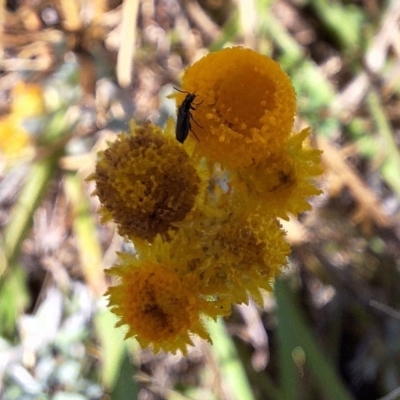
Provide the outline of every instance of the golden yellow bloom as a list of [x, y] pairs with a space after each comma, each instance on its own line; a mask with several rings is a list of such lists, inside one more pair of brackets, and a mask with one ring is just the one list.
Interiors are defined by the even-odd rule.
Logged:
[[157, 126], [150, 124], [140, 127], [132, 124], [129, 135], [121, 134], [109, 148], [100, 153], [95, 172], [87, 179], [96, 181], [96, 189], [94, 193], [98, 196], [102, 205], [100, 211], [103, 223], [111, 219], [117, 223], [120, 234], [133, 240], [137, 238], [151, 241], [158, 234], [168, 236], [168, 231], [173, 228], [172, 224], [183, 219], [192, 208], [199, 190], [200, 179], [190, 161], [187, 154], [171, 135], [163, 133]]
[[[196, 110], [192, 110], [192, 116], [198, 124], [192, 123], [192, 129], [199, 140], [190, 135], [188, 136], [196, 142], [196, 152], [229, 168], [245, 167], [263, 159], [280, 148], [290, 134], [296, 109], [296, 99], [291, 80], [275, 61], [252, 50], [239, 47], [234, 47], [211, 53], [186, 70], [182, 83], [182, 90], [196, 94]], [[178, 108], [186, 96], [184, 93], [175, 93]]]
[[[236, 303], [248, 302], [249, 293], [255, 300], [260, 301], [260, 289], [269, 290], [271, 282], [285, 264], [291, 248], [285, 240], [285, 234], [280, 225], [274, 218], [266, 217], [260, 212], [245, 210], [235, 200], [234, 204], [226, 203], [224, 208], [220, 208], [218, 214], [211, 208], [207, 207], [195, 210], [183, 221], [177, 224], [179, 228], [173, 235], [172, 241], [163, 245], [164, 251], [154, 247], [148, 250], [157, 254], [163, 254], [163, 259], [172, 259], [171, 255], [180, 262], [175, 264], [175, 271], [187, 279], [192, 278], [192, 285], [205, 298], [209, 299], [210, 305], [215, 309], [204, 313], [212, 317], [229, 315], [231, 304]], [[145, 249], [138, 248], [139, 254]]]
[[25, 119], [42, 115], [45, 111], [45, 105], [42, 86], [35, 83], [28, 83], [20, 81], [15, 86], [11, 92], [11, 99], [10, 114], [1, 117], [0, 122], [0, 152], [6, 155], [12, 159], [20, 158], [28, 155], [33, 154], [33, 149], [30, 145], [33, 143], [32, 136], [23, 125]]
[[22, 122], [20, 117], [10, 114], [4, 116], [0, 118], [0, 152], [8, 156], [13, 158], [22, 156], [28, 153], [30, 145], [32, 141], [32, 137], [27, 130], [23, 127]]
[[262, 302], [259, 289], [269, 290], [275, 277], [286, 264], [287, 258], [290, 252], [290, 247], [285, 238], [285, 233], [278, 222], [274, 219], [266, 219], [260, 214], [255, 213], [235, 217], [227, 220], [207, 243], [203, 243], [206, 256], [197, 268], [202, 271], [203, 285], [201, 289], [204, 294], [218, 296], [221, 300], [226, 297], [232, 303], [247, 303], [249, 294], [258, 302]]
[[43, 94], [43, 90], [41, 85], [36, 83], [28, 83], [20, 81], [15, 86], [12, 91], [11, 96], [12, 100], [11, 107], [11, 114], [25, 118], [36, 116], [44, 113], [45, 108], [45, 104]]
[[309, 198], [322, 192], [315, 187], [313, 179], [322, 173], [320, 162], [321, 151], [303, 146], [303, 142], [310, 135], [310, 129], [308, 128], [291, 136], [287, 141], [286, 146], [281, 152], [274, 154], [262, 161], [254, 164], [247, 168], [239, 169], [238, 174], [239, 180], [232, 181], [232, 186], [236, 188], [236, 192], [248, 193], [248, 207], [260, 206], [269, 215], [288, 220], [288, 214], [296, 215], [311, 208], [308, 202]]
[[109, 304], [112, 310], [120, 319], [116, 326], [128, 325], [128, 331], [126, 337], [135, 337], [142, 347], [152, 346], [155, 352], [162, 350], [174, 353], [179, 349], [186, 355], [187, 345], [192, 345], [191, 334], [195, 334], [209, 341], [209, 336], [203, 326], [200, 315], [204, 301], [200, 299], [188, 280], [183, 279], [173, 270], [162, 265], [145, 262], [132, 255], [119, 253], [120, 263], [109, 270], [109, 274], [116, 276], [120, 280], [117, 285], [109, 288], [108, 292], [109, 298]]
[[[143, 347], [152, 346], [155, 351], [186, 352], [187, 345], [192, 344], [191, 334], [210, 340], [201, 319], [229, 316], [233, 303], [247, 303], [250, 297], [262, 304], [262, 290], [270, 290], [274, 278], [286, 264], [290, 249], [278, 217], [287, 218], [289, 213], [296, 215], [310, 208], [308, 198], [320, 193], [312, 180], [322, 172], [319, 163], [320, 151], [308, 148], [304, 144], [311, 131], [307, 129], [295, 134], [292, 129], [296, 106], [295, 92], [289, 78], [273, 60], [252, 50], [236, 47], [209, 54], [187, 70], [183, 78], [182, 92], [174, 92], [182, 130], [178, 140], [183, 143], [190, 121], [192, 132], [182, 146], [175, 138], [171, 124], [163, 131], [151, 123], [139, 128], [133, 121], [129, 133], [120, 135], [99, 157], [95, 172], [87, 179], [96, 181], [96, 193], [101, 201], [100, 213], [104, 222], [113, 219], [117, 224], [120, 234], [133, 242], [136, 254], [119, 254], [119, 262], [108, 271], [118, 282], [107, 291], [111, 310], [121, 318], [117, 325], [128, 325], [127, 337], [134, 336]], [[191, 102], [192, 108], [180, 108], [185, 100]]]
[[205, 283], [202, 273], [206, 267], [206, 260], [210, 259], [209, 254], [206, 249], [209, 244], [210, 238], [215, 236], [214, 229], [202, 231], [206, 224], [216, 222], [216, 220], [201, 222], [197, 225], [185, 220], [177, 224], [179, 229], [171, 233], [171, 238], [167, 241], [163, 240], [160, 235], [156, 236], [150, 246], [145, 241], [136, 241], [135, 246], [137, 263], [161, 265], [165, 268], [173, 271], [184, 280], [186, 285], [191, 288], [200, 301], [200, 313], [213, 319], [230, 315], [231, 311], [232, 302], [210, 296], [210, 293], [203, 290]]

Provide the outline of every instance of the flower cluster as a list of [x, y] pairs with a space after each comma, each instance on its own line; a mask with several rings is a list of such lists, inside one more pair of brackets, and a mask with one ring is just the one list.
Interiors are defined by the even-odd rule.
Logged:
[[[183, 78], [182, 90], [175, 93], [178, 112], [178, 129], [188, 129], [188, 139], [182, 144], [175, 139], [174, 124], [170, 121], [164, 130], [150, 124], [139, 126], [132, 122], [128, 134], [120, 134], [107, 150], [100, 152], [96, 170], [89, 178], [97, 183], [95, 193], [101, 201], [100, 213], [103, 221], [114, 220], [120, 234], [134, 244], [134, 254], [118, 253], [119, 262], [108, 271], [115, 280], [108, 292], [110, 306], [120, 319], [118, 325], [128, 325], [127, 337], [134, 336], [143, 347], [152, 346], [155, 351], [186, 352], [187, 345], [192, 344], [191, 336], [195, 335], [210, 340], [202, 322], [205, 317], [215, 318], [230, 315], [232, 304], [248, 302], [249, 297], [262, 304], [262, 290], [270, 290], [273, 279], [285, 265], [290, 249], [278, 219], [309, 210], [308, 197], [320, 194], [312, 179], [322, 172], [319, 163], [320, 152], [305, 145], [310, 129], [296, 133], [292, 132], [296, 106], [295, 93], [289, 78], [273, 60], [248, 49], [236, 47], [209, 54], [187, 70]], [[188, 96], [197, 102], [188, 104]]]

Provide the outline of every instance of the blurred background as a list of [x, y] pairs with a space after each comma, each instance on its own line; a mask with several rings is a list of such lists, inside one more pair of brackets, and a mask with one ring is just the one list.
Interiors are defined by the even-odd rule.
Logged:
[[[400, 399], [400, 234], [399, 207], [400, 185], [400, 0], [0, 0], [0, 399], [89, 399], [190, 400], [315, 399]], [[93, 170], [97, 151], [127, 127], [132, 117], [140, 124], [149, 120], [160, 125], [176, 113], [174, 103], [166, 98], [180, 82], [183, 70], [208, 52], [234, 45], [244, 45], [276, 59], [293, 80], [298, 97], [296, 128], [312, 126], [314, 144], [325, 151], [322, 158], [326, 171], [318, 183], [324, 194], [312, 200], [313, 210], [284, 225], [294, 250], [273, 294], [266, 295], [263, 310], [251, 304], [237, 306], [229, 320], [209, 325], [214, 345], [196, 340], [187, 357], [151, 353], [138, 347], [134, 340], [123, 341], [124, 329], [114, 329], [115, 318], [107, 309], [103, 294], [109, 284], [102, 270], [110, 267], [123, 243], [111, 224], [101, 226], [96, 212], [98, 199], [90, 196], [95, 187], [84, 180]]]

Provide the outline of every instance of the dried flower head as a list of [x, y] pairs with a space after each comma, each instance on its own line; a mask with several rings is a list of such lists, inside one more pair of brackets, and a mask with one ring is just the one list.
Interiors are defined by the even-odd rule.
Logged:
[[102, 205], [100, 210], [103, 222], [113, 219], [117, 223], [120, 234], [132, 239], [138, 238], [151, 241], [157, 234], [167, 235], [173, 223], [182, 220], [192, 208], [199, 190], [200, 179], [187, 154], [170, 135], [163, 135], [160, 129], [154, 125], [148, 124], [142, 127], [138, 127], [132, 124], [130, 134], [120, 134], [115, 142], [107, 149], [99, 154], [99, 158], [95, 172], [88, 178], [95, 181], [96, 187], [94, 194], [98, 195]]

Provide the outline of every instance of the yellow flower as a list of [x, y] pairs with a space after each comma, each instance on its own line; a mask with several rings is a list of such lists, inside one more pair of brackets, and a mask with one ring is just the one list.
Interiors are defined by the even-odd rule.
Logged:
[[33, 142], [33, 138], [29, 131], [23, 125], [25, 119], [40, 116], [45, 112], [45, 105], [42, 86], [36, 83], [28, 83], [20, 81], [15, 86], [11, 92], [11, 99], [10, 114], [1, 117], [0, 122], [0, 151], [12, 159], [16, 159], [33, 154], [33, 149], [31, 145]]
[[[174, 233], [170, 242], [162, 245], [163, 251], [153, 246], [148, 251], [154, 254], [162, 254], [161, 259], [169, 259], [173, 258], [181, 262], [175, 262], [175, 271], [187, 279], [193, 279], [192, 286], [215, 307], [214, 314], [210, 310], [207, 315], [212, 317], [219, 316], [225, 316], [230, 314], [230, 306], [234, 303], [248, 302], [248, 295], [261, 302], [260, 289], [269, 290], [271, 283], [275, 277], [285, 265], [291, 248], [285, 239], [285, 233], [276, 219], [264, 216], [263, 213], [245, 210], [234, 200], [234, 204], [225, 203], [226, 207], [218, 209], [218, 214], [212, 207], [206, 206], [198, 208], [183, 221], [177, 224], [179, 229]], [[142, 253], [145, 249], [139, 248], [137, 252]]]
[[41, 85], [36, 83], [28, 83], [20, 81], [15, 86], [12, 91], [11, 96], [12, 100], [11, 107], [11, 113], [22, 118], [32, 117], [43, 114], [45, 110], [45, 104], [43, 94], [43, 90]]
[[20, 117], [10, 114], [4, 116], [0, 118], [0, 152], [11, 158], [18, 158], [30, 153], [29, 145], [32, 143], [32, 137], [28, 131], [23, 127], [22, 122]]
[[[210, 340], [201, 320], [206, 317], [213, 318], [229, 316], [233, 303], [247, 303], [250, 297], [262, 304], [262, 290], [270, 290], [272, 282], [286, 264], [290, 249], [278, 217], [287, 218], [288, 213], [297, 214], [310, 208], [307, 198], [321, 193], [314, 185], [313, 179], [322, 172], [319, 163], [320, 151], [303, 146], [311, 130], [305, 129], [296, 135], [292, 130], [296, 106], [295, 92], [289, 78], [273, 60], [248, 49], [236, 47], [209, 54], [187, 70], [183, 78], [182, 91], [174, 92], [183, 129], [189, 128], [189, 122], [193, 131], [182, 146], [174, 137], [171, 124], [163, 131], [150, 123], [140, 128], [132, 121], [130, 133], [119, 135], [106, 151], [100, 152], [96, 170], [88, 179], [96, 181], [95, 193], [100, 198], [102, 222], [114, 219], [121, 234], [134, 243], [135, 255], [119, 253], [119, 262], [108, 271], [118, 282], [107, 291], [111, 310], [120, 317], [119, 325], [128, 325], [127, 337], [134, 336], [143, 347], [152, 346], [155, 351], [186, 352], [187, 345], [192, 344], [191, 334]], [[183, 142], [187, 132], [183, 130], [177, 140]]]
[[235, 216], [227, 219], [214, 236], [209, 238], [208, 242], [204, 241], [205, 256], [202, 263], [197, 266], [197, 270], [202, 272], [203, 284], [200, 290], [205, 294], [217, 296], [221, 300], [226, 298], [232, 303], [247, 303], [249, 295], [259, 303], [263, 303], [260, 293], [260, 289], [269, 290], [275, 277], [286, 264], [287, 258], [290, 252], [290, 247], [285, 238], [285, 233], [278, 222], [274, 219], [267, 219], [261, 214], [249, 213], [241, 216]]
[[142, 347], [152, 346], [155, 352], [162, 350], [174, 353], [179, 349], [186, 355], [187, 345], [193, 345], [190, 335], [195, 334], [207, 340], [211, 340], [203, 325], [200, 315], [204, 301], [200, 299], [192, 286], [171, 269], [159, 264], [145, 262], [132, 255], [119, 253], [120, 263], [107, 271], [119, 279], [119, 284], [108, 289], [109, 303], [112, 310], [120, 319], [116, 326], [128, 325], [126, 338], [134, 336]]
[[306, 128], [299, 133], [292, 135], [287, 141], [285, 148], [262, 161], [254, 164], [247, 168], [239, 169], [237, 175], [239, 179], [233, 180], [232, 185], [238, 192], [247, 193], [248, 197], [247, 207], [255, 207], [259, 205], [269, 215], [282, 218], [288, 220], [288, 214], [297, 215], [312, 208], [307, 201], [311, 197], [321, 194], [320, 190], [316, 188], [313, 179], [322, 173], [320, 162], [320, 150], [303, 147], [303, 143], [310, 133], [310, 129]]
[[199, 226], [185, 220], [176, 224], [179, 229], [173, 231], [168, 241], [163, 240], [161, 236], [157, 235], [154, 239], [151, 245], [143, 241], [135, 241], [135, 247], [137, 263], [157, 265], [163, 265], [164, 268], [174, 271], [196, 295], [200, 301], [200, 310], [202, 314], [213, 319], [230, 315], [232, 303], [225, 298], [223, 299], [217, 298], [203, 289], [206, 284], [204, 279], [203, 272], [210, 257], [206, 247], [210, 245], [210, 237], [215, 238], [215, 230], [206, 228], [207, 224], [218, 222], [215, 219], [206, 221], [199, 219]]
[[[252, 50], [239, 47], [234, 47], [211, 53], [186, 70], [182, 83], [182, 90], [196, 94], [196, 109], [191, 111], [193, 119], [197, 122], [190, 125], [198, 140], [192, 135], [188, 135], [196, 144], [197, 153], [230, 168], [245, 167], [263, 159], [280, 148], [291, 132], [296, 108], [296, 99], [291, 80], [275, 61]], [[178, 107], [183, 103], [186, 93], [175, 93]]]
[[120, 134], [115, 142], [107, 149], [100, 153], [95, 172], [87, 179], [96, 181], [96, 189], [94, 193], [98, 196], [102, 205], [100, 211], [103, 223], [111, 219], [117, 223], [120, 234], [133, 240], [138, 238], [151, 241], [157, 234], [168, 236], [168, 231], [173, 228], [172, 224], [183, 219], [192, 208], [199, 190], [200, 179], [187, 154], [179, 144], [168, 134], [163, 134], [157, 126], [150, 124], [140, 127], [132, 123], [129, 135]]

